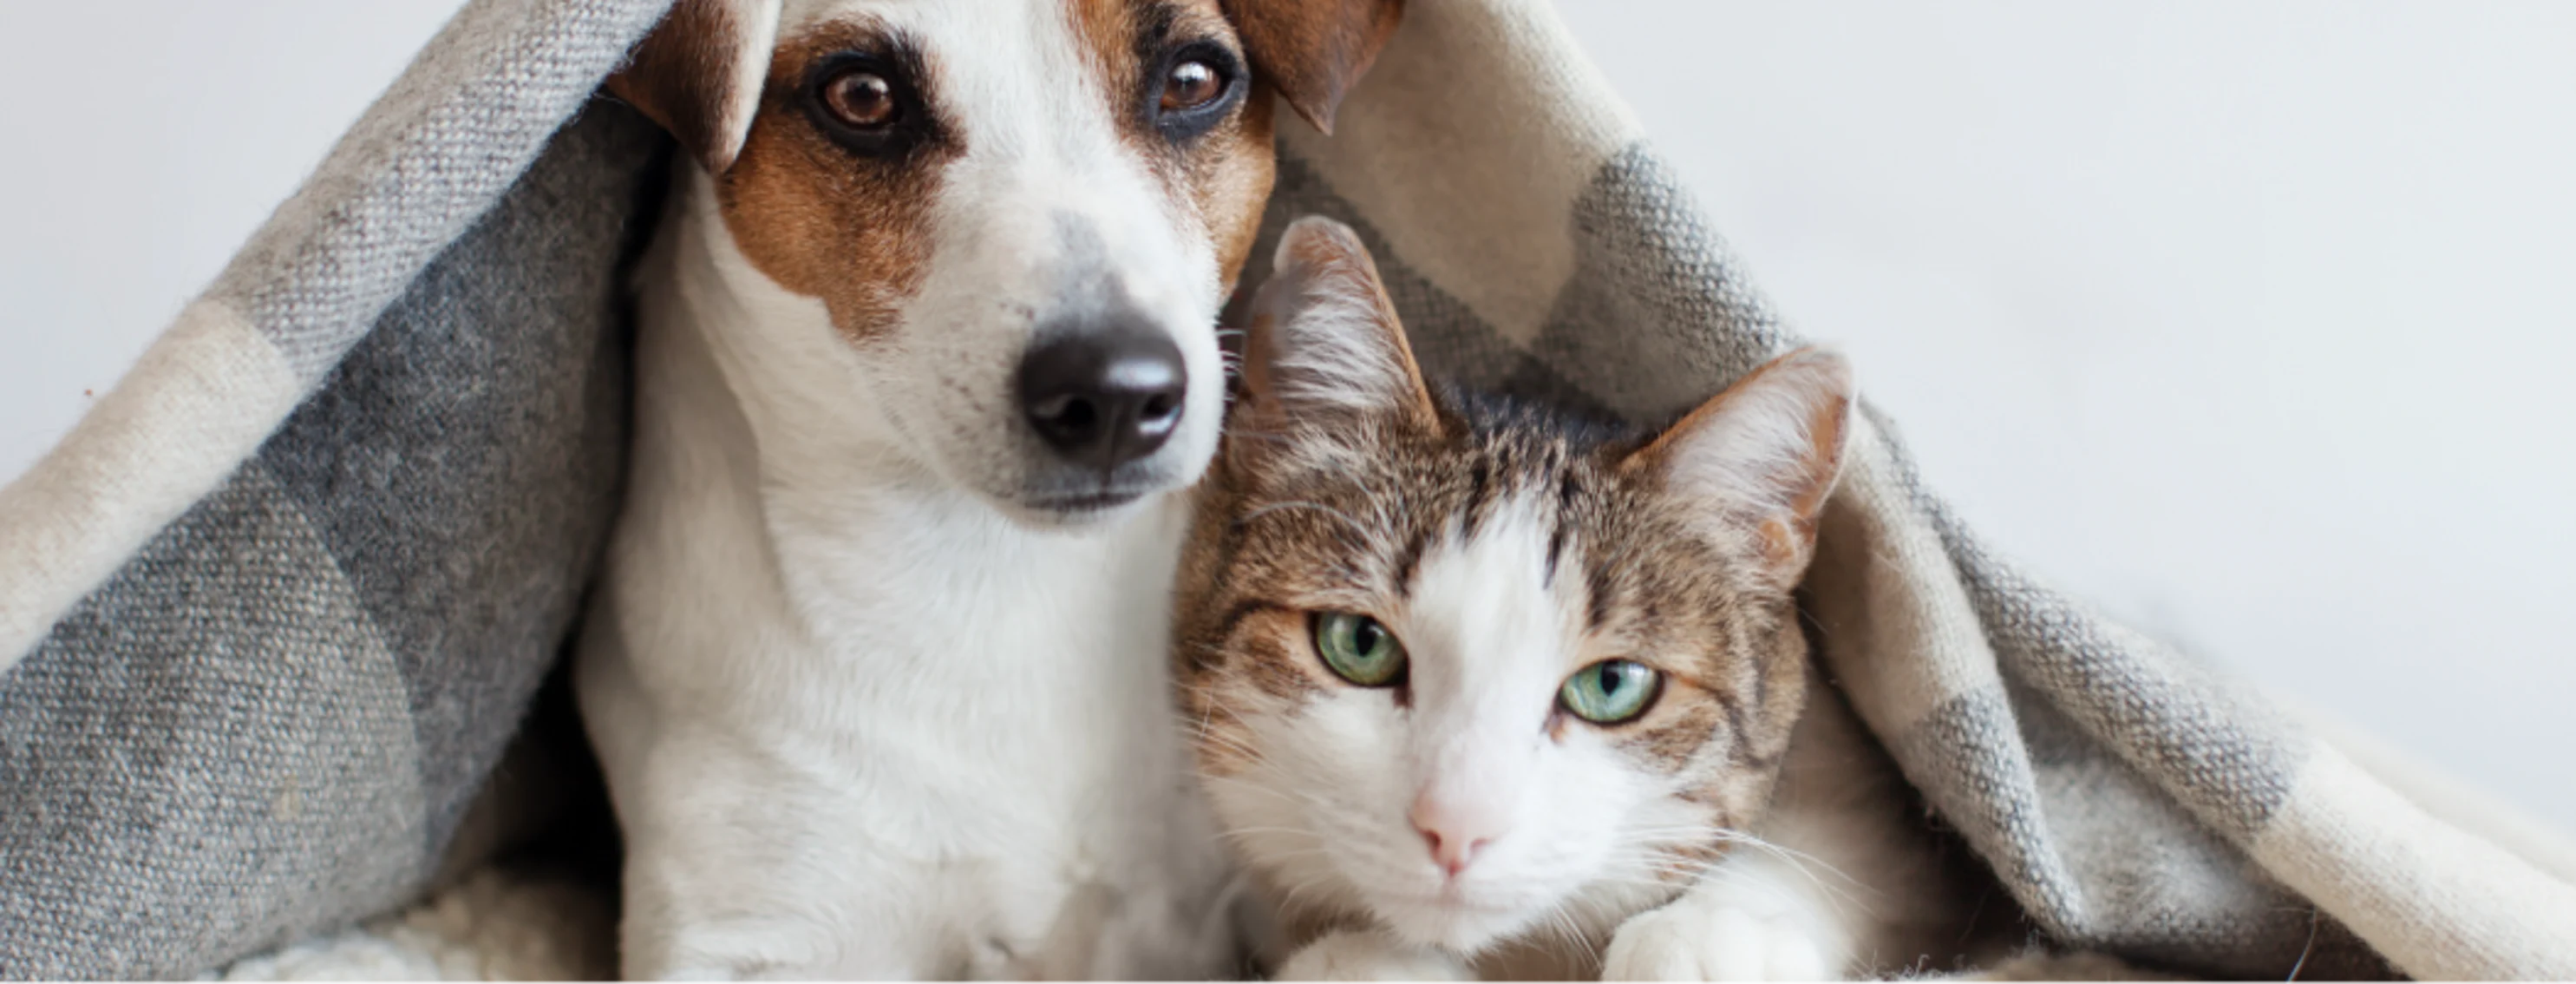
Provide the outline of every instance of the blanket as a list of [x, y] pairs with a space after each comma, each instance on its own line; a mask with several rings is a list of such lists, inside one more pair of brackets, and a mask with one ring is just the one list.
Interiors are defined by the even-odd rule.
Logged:
[[[58, 447], [0, 493], [0, 977], [184, 976], [415, 905], [567, 817], [549, 770], [579, 737], [538, 715], [505, 763], [569, 637], [619, 498], [631, 318], [623, 278], [651, 223], [672, 150], [657, 130], [595, 91], [669, 0], [474, 0], [447, 26], [231, 263]], [[2576, 854], [2547, 834], [2091, 612], [1993, 553], [1918, 479], [1891, 420], [1865, 406], [1804, 593], [1828, 671], [1938, 820], [1983, 861], [2043, 943], [2176, 972], [2226, 976], [2576, 977]], [[1761, 301], [1628, 113], [1539, 0], [1413, 0], [1401, 29], [1326, 137], [1282, 116], [1280, 173], [1264, 236], [1301, 214], [1324, 213], [1360, 231], [1426, 363], [1465, 384], [1565, 401], [1639, 422], [1659, 422], [1800, 339]]]
[[[231, 981], [366, 981], [389, 980], [522, 981], [587, 980], [615, 974], [616, 966], [604, 901], [597, 888], [549, 875], [499, 868], [484, 871], [412, 909], [245, 959], [205, 979]], [[2056, 953], [2033, 949], [1947, 979], [2012, 981], [2094, 981], [2175, 979], [2098, 953]]]

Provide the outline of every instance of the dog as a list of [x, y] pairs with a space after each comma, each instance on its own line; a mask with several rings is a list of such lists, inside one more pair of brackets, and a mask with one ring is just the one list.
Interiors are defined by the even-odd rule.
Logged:
[[576, 660], [576, 691], [625, 836], [622, 968], [629, 977], [1209, 977], [1235, 970], [1231, 869], [1191, 785], [1166, 676], [1168, 592], [1192, 484], [1216, 447], [1225, 389], [1216, 320], [1257, 234], [1274, 171], [1273, 107], [1281, 102], [1321, 130], [1396, 27], [1401, 0], [679, 0], [605, 87], [671, 133], [681, 151], [664, 216], [639, 267], [634, 428], [627, 495]]

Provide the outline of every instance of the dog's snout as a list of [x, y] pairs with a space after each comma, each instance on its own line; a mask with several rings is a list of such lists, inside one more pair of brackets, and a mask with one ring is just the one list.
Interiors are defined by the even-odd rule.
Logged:
[[1018, 369], [1018, 397], [1027, 420], [1046, 444], [1069, 462], [1104, 470], [1150, 455], [1166, 441], [1180, 420], [1186, 400], [1187, 374], [1179, 347], [1163, 333], [1137, 328], [1071, 333], [1041, 344], [1027, 354]]

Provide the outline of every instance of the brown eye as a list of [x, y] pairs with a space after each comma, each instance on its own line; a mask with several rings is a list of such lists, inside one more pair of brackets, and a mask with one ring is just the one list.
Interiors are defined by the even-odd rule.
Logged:
[[1223, 76], [1207, 62], [1198, 60], [1184, 60], [1173, 64], [1166, 74], [1159, 108], [1165, 113], [1185, 112], [1202, 108], [1216, 101], [1225, 91]]
[[842, 124], [859, 129], [881, 129], [896, 123], [901, 115], [893, 84], [883, 75], [864, 69], [852, 69], [828, 79], [821, 89], [823, 103], [832, 116]]

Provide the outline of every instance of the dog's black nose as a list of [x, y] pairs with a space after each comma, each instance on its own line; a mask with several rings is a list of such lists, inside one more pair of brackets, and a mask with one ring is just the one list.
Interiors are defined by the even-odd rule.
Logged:
[[1024, 357], [1017, 374], [1018, 395], [1025, 415], [1039, 436], [1065, 460], [1105, 470], [1150, 455], [1165, 442], [1182, 417], [1187, 387], [1186, 371], [1178, 347], [1160, 332], [1133, 329], [1071, 333], [1040, 344]]

